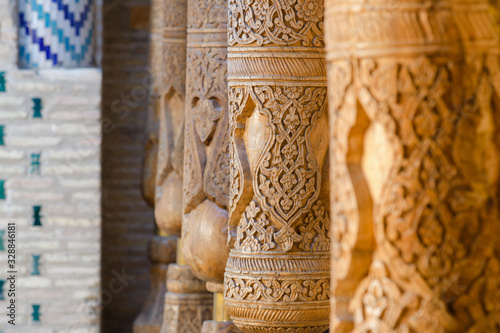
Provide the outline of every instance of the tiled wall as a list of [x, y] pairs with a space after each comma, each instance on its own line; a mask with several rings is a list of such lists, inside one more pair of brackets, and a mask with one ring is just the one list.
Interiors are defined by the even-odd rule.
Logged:
[[[101, 165], [100, 159], [101, 143], [101, 70], [96, 68], [69, 69], [19, 70], [17, 64], [17, 41], [16, 0], [0, 0], [0, 241], [0, 283], [3, 287], [0, 299], [0, 332], [99, 332], [100, 309], [99, 305], [101, 245]], [[7, 223], [15, 223], [17, 228], [17, 244], [16, 267], [17, 272], [16, 299], [16, 327], [7, 324], [6, 308], [7, 296]]]

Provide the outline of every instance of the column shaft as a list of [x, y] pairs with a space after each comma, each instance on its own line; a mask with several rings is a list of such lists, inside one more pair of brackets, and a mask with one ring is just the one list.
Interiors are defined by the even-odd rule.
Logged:
[[328, 327], [330, 280], [329, 275], [330, 265], [328, 159], [328, 127], [326, 85], [326, 74], [323, 46], [323, 2], [319, 0], [289, 0], [285, 1], [255, 0], [246, 1], [229, 0], [228, 73], [229, 88], [231, 176], [229, 212], [231, 247], [225, 275], [225, 297], [229, 313], [235, 324], [245, 332], [324, 332]]
[[[166, 75], [164, 79], [165, 98], [162, 105], [165, 111], [161, 113], [157, 187], [157, 209], [155, 209], [155, 216], [160, 226], [166, 231], [180, 236], [182, 231], [182, 215], [184, 148], [185, 108], [186, 86], [186, 58], [188, 10], [186, 0], [166, 0], [167, 16], [167, 26], [164, 30], [164, 49], [163, 57]], [[165, 298], [164, 320], [161, 332], [166, 333], [197, 332], [201, 330], [203, 321], [212, 318], [212, 298], [205, 288], [205, 283], [197, 278], [185, 263], [181, 240], [178, 245], [177, 263], [169, 265], [167, 276], [167, 292]]]
[[498, 330], [498, 296], [494, 302], [491, 294], [498, 295], [499, 262], [493, 248], [499, 231], [497, 194], [499, 162], [498, 150], [499, 96], [494, 78], [498, 70], [499, 42], [486, 1], [453, 0], [447, 1], [388, 1], [326, 0], [326, 30], [331, 132], [332, 236], [332, 329], [336, 332], [484, 332]]
[[[150, 87], [148, 105], [148, 115], [146, 131], [147, 136], [144, 151], [142, 174], [142, 188], [143, 196], [147, 203], [153, 207], [158, 202], [154, 210], [160, 210], [164, 205], [162, 200], [156, 200], [157, 179], [161, 185], [158, 190], [158, 198], [161, 198], [167, 187], [172, 187], [170, 183], [159, 177], [157, 172], [158, 164], [160, 118], [162, 125], [162, 145], [160, 153], [162, 163], [160, 167], [164, 174], [167, 167], [164, 162], [165, 146], [165, 140], [167, 136], [172, 136], [171, 132], [165, 135], [166, 127], [166, 116], [161, 114], [169, 111], [164, 106], [166, 95], [172, 88], [167, 85], [167, 75], [164, 57], [165, 40], [164, 29], [168, 31], [167, 10], [165, 0], [154, 0], [151, 4], [149, 78]], [[155, 228], [155, 236], [151, 237], [149, 244], [149, 259], [152, 264], [150, 271], [151, 290], [141, 312], [134, 322], [134, 333], [159, 333], [162, 326], [165, 300], [167, 272], [168, 264], [176, 262], [177, 236], [167, 236], [168, 232], [175, 228], [170, 227], [169, 230], [165, 230], [165, 218], [157, 213], [159, 228]]]

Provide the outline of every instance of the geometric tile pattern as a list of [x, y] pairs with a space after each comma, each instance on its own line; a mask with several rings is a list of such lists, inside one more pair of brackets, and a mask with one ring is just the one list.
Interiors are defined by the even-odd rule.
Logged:
[[19, 58], [20, 66], [24, 68], [79, 67], [88, 67], [92, 65], [93, 59], [93, 23], [92, 0], [19, 0]]
[[42, 111], [42, 102], [41, 98], [32, 98], [33, 104], [33, 118], [42, 118], [41, 109]]

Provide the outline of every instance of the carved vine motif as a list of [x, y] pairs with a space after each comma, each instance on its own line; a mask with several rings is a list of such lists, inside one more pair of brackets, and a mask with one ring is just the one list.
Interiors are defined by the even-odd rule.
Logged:
[[227, 22], [227, 6], [225, 0], [190, 0], [188, 8], [188, 29], [199, 28], [214, 28], [225, 27], [225, 22]]
[[195, 332], [199, 331], [202, 326], [204, 321], [212, 319], [212, 311], [210, 307], [208, 307], [205, 309], [201, 308], [201, 309], [186, 307], [188, 306], [179, 308], [179, 320], [180, 326], [178, 332], [183, 333], [188, 333]]
[[184, 186], [184, 193], [186, 212], [200, 203], [205, 196], [211, 198], [223, 207], [227, 206], [229, 193], [229, 143], [227, 105], [227, 91], [226, 82], [227, 68], [226, 64], [227, 50], [220, 48], [205, 48], [201, 49], [191, 48], [188, 53], [188, 60], [189, 64], [187, 76], [188, 84], [187, 98], [189, 111], [187, 118], [186, 139], [185, 168], [186, 172]]
[[356, 240], [356, 231], [359, 224], [359, 220], [356, 211], [357, 208], [355, 195], [352, 183], [350, 181], [350, 176], [347, 167], [340, 167], [343, 165], [336, 160], [337, 164], [334, 168], [337, 174], [333, 177], [339, 186], [332, 189], [334, 199], [332, 201], [332, 254], [332, 260], [338, 268], [338, 277], [343, 276], [347, 273], [348, 268], [351, 263], [351, 252]]
[[[200, 180], [201, 176], [196, 176], [200, 174], [200, 170], [196, 168], [195, 151], [193, 151], [193, 145], [189, 142], [185, 142], [184, 147], [184, 159], [183, 182], [183, 194], [185, 202], [189, 202], [195, 197], [200, 195], [201, 187]], [[185, 126], [185, 138], [191, 138], [193, 134], [191, 126]]]
[[322, 178], [327, 168], [325, 157], [328, 147], [326, 139], [327, 134], [326, 99], [325, 69], [323, 57], [323, 0], [228, 0], [229, 18], [228, 24], [229, 64], [229, 86], [231, 177], [229, 200], [229, 225], [231, 229], [230, 254], [226, 267], [224, 295], [229, 313], [237, 326], [245, 332], [322, 332], [328, 327], [329, 299], [329, 206], [324, 204], [329, 191]]
[[[466, 69], [465, 74], [469, 79], [466, 88], [467, 95], [474, 96], [464, 104], [464, 111], [466, 115], [461, 127], [465, 128], [466, 120], [476, 129], [481, 128], [480, 134], [476, 135], [475, 140], [456, 140], [455, 146], [470, 144], [475, 154], [474, 158], [481, 162], [476, 165], [469, 163], [470, 156], [465, 155], [457, 156], [458, 164], [461, 170], [467, 175], [471, 175], [470, 180], [475, 180], [475, 186], [482, 182], [484, 200], [487, 200], [487, 208], [481, 209], [474, 218], [460, 219], [468, 225], [464, 228], [461, 226], [462, 233], [469, 232], [469, 220], [473, 222], [472, 226], [476, 230], [481, 229], [483, 223], [487, 229], [480, 237], [480, 242], [471, 237], [464, 237], [470, 249], [468, 253], [473, 256], [479, 251], [474, 251], [473, 243], [479, 242], [484, 249], [480, 256], [480, 260], [474, 259], [474, 263], [484, 263], [476, 281], [467, 283], [460, 282], [459, 290], [452, 289], [451, 298], [449, 303], [453, 303], [453, 310], [459, 313], [468, 313], [473, 320], [467, 333], [492, 332], [500, 331], [500, 304], [499, 300], [500, 284], [500, 269], [498, 247], [496, 255], [489, 255], [486, 250], [494, 240], [493, 235], [498, 235], [499, 229], [498, 223], [489, 224], [490, 221], [498, 221], [498, 201], [495, 189], [497, 183], [491, 183], [491, 178], [497, 179], [498, 169], [488, 163], [498, 150], [498, 130], [492, 121], [488, 126], [481, 126], [485, 119], [498, 119], [497, 110], [493, 101], [500, 97], [500, 91], [496, 85], [495, 78], [498, 73], [498, 66], [500, 59], [496, 56], [486, 57], [472, 53], [466, 57]], [[497, 146], [493, 145], [496, 138]], [[475, 192], [479, 192], [476, 187]], [[494, 157], [498, 160], [498, 156]]]
[[254, 201], [252, 201], [243, 215], [237, 228], [237, 239], [234, 245], [235, 248], [246, 252], [259, 252], [263, 250], [266, 251], [276, 248], [276, 244], [273, 240], [276, 228], [269, 226], [270, 223], [265, 214], [261, 212], [261, 208], [257, 207]]
[[[352, 247], [352, 239], [348, 233], [352, 221], [359, 222], [355, 241], [370, 238], [372, 229], [365, 228], [368, 221], [375, 229], [376, 245], [372, 248], [365, 247], [365, 261], [349, 267], [352, 271], [338, 278], [334, 275], [335, 294], [352, 299], [348, 312], [343, 304], [333, 303], [339, 332], [387, 332], [408, 333], [431, 332], [498, 332], [500, 327], [494, 317], [498, 313], [493, 302], [486, 300], [485, 285], [490, 282], [489, 293], [498, 295], [495, 274], [485, 268], [493, 257], [492, 234], [498, 234], [498, 204], [496, 197], [498, 174], [497, 97], [492, 98], [491, 70], [482, 63], [488, 53], [497, 54], [498, 38], [491, 35], [485, 1], [464, 2], [460, 8], [446, 2], [435, 1], [443, 5], [443, 9], [429, 11], [422, 3], [412, 2], [416, 7], [409, 8], [406, 1], [395, 1], [376, 8], [367, 4], [351, 5], [332, 1], [329, 8], [330, 50], [329, 79], [335, 81], [330, 96], [333, 141], [332, 158], [334, 181], [333, 220], [342, 222], [331, 229], [343, 230], [337, 243], [337, 233], [333, 232], [336, 262], [352, 260], [361, 252]], [[353, 193], [358, 204], [370, 205], [374, 213], [368, 214], [359, 206], [352, 215], [344, 203], [350, 201]], [[392, 25], [380, 25], [369, 35], [357, 27], [362, 22], [370, 28], [383, 19]], [[350, 66], [352, 70], [353, 85], [336, 84]], [[353, 43], [351, 49], [342, 49], [342, 42]], [[363, 176], [368, 180], [369, 189], [362, 188]], [[350, 119], [349, 114], [361, 115], [360, 119]], [[357, 283], [358, 276], [365, 276], [361, 283]], [[344, 293], [346, 285], [355, 287]], [[342, 126], [348, 127], [348, 133], [342, 132]], [[354, 326], [348, 317], [354, 314]], [[374, 161], [382, 155], [385, 161]], [[367, 277], [364, 271], [368, 266], [370, 271]], [[368, 203], [366, 191], [373, 201]], [[344, 208], [339, 211], [337, 201]], [[476, 56], [480, 61], [469, 61]]]
[[288, 0], [284, 1], [270, 0], [229, 0], [228, 4], [229, 10], [229, 32], [228, 41], [230, 46], [238, 44], [247, 45], [252, 44], [259, 45], [289, 45], [323, 47], [323, 1], [319, 0]]
[[187, 0], [164, 0], [163, 3], [163, 10], [164, 16], [163, 16], [165, 27], [187, 27], [187, 10], [186, 12], [187, 4]]
[[500, 325], [500, 261], [496, 258], [491, 258], [487, 264], [482, 275], [465, 294], [465, 288], [460, 295], [462, 295], [455, 304], [455, 309], [460, 310], [470, 307], [470, 304], [474, 304], [475, 316], [481, 319], [476, 321], [467, 332], [469, 333], [494, 332], [498, 332]]
[[186, 63], [186, 45], [181, 43], [165, 43], [163, 49], [164, 69], [165, 73], [169, 73], [164, 75], [163, 79], [164, 85], [165, 83], [164, 89], [168, 92], [172, 87], [179, 93], [183, 95], [185, 91]]
[[[237, 147], [235, 141], [235, 132], [238, 128], [238, 125], [236, 121], [237, 117], [241, 115], [243, 102], [245, 98], [245, 88], [236, 88], [230, 87], [228, 90], [230, 122], [230, 129], [231, 133], [230, 138], [230, 179], [228, 212], [230, 216], [234, 216], [238, 214], [233, 214], [236, 208], [237, 203], [241, 197], [243, 185], [243, 172], [241, 163], [237, 151]], [[231, 238], [231, 235], [227, 236]]]
[[302, 240], [298, 247], [304, 251], [330, 251], [330, 220], [327, 208], [319, 200], [312, 208], [312, 210], [304, 220], [304, 225], [299, 227], [299, 232], [301, 236]]
[[277, 231], [275, 227], [271, 226], [270, 222], [265, 213], [252, 201], [243, 215], [237, 228], [237, 235], [234, 249], [245, 252], [257, 252], [274, 250], [287, 252], [291, 250], [296, 242], [299, 249], [302, 251], [329, 251], [330, 247], [330, 240], [329, 236], [330, 224], [329, 216], [325, 206], [319, 201], [313, 206], [312, 210], [307, 216], [302, 224], [298, 229], [299, 233], [296, 232], [294, 228], [286, 226]]
[[[379, 280], [369, 277], [357, 293], [365, 293], [354, 308], [365, 313], [358, 316], [357, 332], [363, 332], [363, 327], [374, 321], [382, 327], [396, 328], [396, 332], [419, 332], [423, 331], [442, 332], [457, 329], [457, 320], [448, 314], [443, 296], [450, 292], [450, 281], [462, 281], [466, 286], [481, 273], [482, 262], [486, 260], [486, 250], [489, 239], [488, 233], [494, 220], [491, 203], [493, 197], [484, 179], [477, 175], [485, 174], [464, 154], [466, 142], [463, 137], [477, 128], [484, 110], [480, 110], [478, 103], [481, 97], [473, 99], [460, 106], [459, 110], [450, 107], [451, 93], [451, 83], [455, 74], [446, 63], [438, 63], [431, 58], [421, 57], [417, 61], [385, 64], [371, 60], [363, 60], [359, 62], [362, 84], [361, 101], [371, 119], [376, 120], [384, 125], [396, 156], [377, 207], [375, 226], [377, 241], [385, 249], [385, 258], [392, 267], [390, 298], [384, 298], [384, 291]], [[381, 274], [380, 264], [374, 263], [373, 271], [376, 276]], [[470, 80], [481, 83], [480, 70], [477, 76], [471, 75]], [[406, 312], [406, 317], [400, 320], [398, 316]], [[485, 246], [474, 246], [480, 240]], [[413, 280], [422, 282], [408, 282], [409, 274]], [[401, 293], [401, 301], [393, 297]], [[387, 310], [392, 307], [401, 307], [396, 310]], [[470, 147], [476, 147], [477, 143], [472, 142]]]
[[187, 0], [168, 0], [163, 2], [162, 10], [158, 10], [157, 17], [161, 15], [163, 31], [163, 47], [162, 54], [157, 53], [158, 60], [163, 62], [161, 75], [158, 78], [158, 82], [162, 85], [163, 93], [168, 93], [171, 89], [175, 89], [179, 94], [184, 95], [185, 90], [186, 64], [186, 38], [185, 34], [187, 23]]
[[211, 197], [215, 198], [217, 202], [225, 207], [227, 206], [229, 198], [230, 174], [230, 153], [229, 134], [227, 128], [223, 135], [223, 137], [217, 150], [217, 154], [213, 158], [214, 163], [209, 163], [204, 175], [205, 191]]
[[291, 226], [303, 213], [308, 211], [319, 196], [318, 190], [321, 186], [321, 177], [319, 167], [314, 155], [309, 138], [312, 126], [317, 116], [324, 110], [325, 103], [326, 88], [278, 87], [264, 87], [254, 87], [255, 98], [260, 105], [260, 111], [268, 116], [271, 135], [257, 164], [254, 174], [254, 191], [263, 209], [270, 212], [278, 221], [292, 230]]
[[[164, 316], [164, 321], [162, 329], [162, 332], [174, 333], [191, 333], [200, 331], [204, 321], [212, 318], [212, 307], [201, 304], [182, 304], [180, 305], [166, 305]], [[173, 299], [173, 301], [180, 301]]]
[[[482, 234], [489, 223], [480, 220], [485, 208], [487, 197], [479, 198], [471, 202], [469, 197], [474, 193], [468, 177], [457, 170], [457, 162], [449, 155], [457, 128], [463, 119], [476, 122], [478, 117], [471, 113], [461, 115], [448, 106], [446, 94], [449, 89], [451, 72], [443, 65], [437, 65], [427, 58], [421, 58], [410, 65], [402, 64], [397, 73], [400, 93], [404, 96], [397, 105], [395, 96], [389, 93], [386, 100], [379, 100], [379, 112], [391, 112], [393, 119], [403, 131], [395, 134], [400, 138], [404, 154], [398, 162], [389, 177], [392, 181], [387, 185], [380, 203], [384, 210], [380, 212], [386, 238], [399, 252], [402, 260], [407, 263], [415, 263], [418, 271], [431, 288], [445, 277], [455, 274], [460, 262], [467, 259], [471, 242]], [[396, 74], [395, 68], [374, 67], [370, 62], [361, 62], [361, 70], [367, 75], [364, 80], [374, 83], [370, 85], [374, 95], [384, 88], [376, 84], [376, 75]], [[461, 203], [470, 201], [470, 206], [464, 207]]]
[[229, 297], [235, 300], [241, 300], [256, 301], [260, 300], [272, 302], [318, 301], [328, 300], [330, 289], [329, 278], [307, 279], [291, 279], [293, 280], [270, 278], [250, 278], [246, 279], [237, 277], [231, 277], [225, 276], [225, 287], [224, 291], [225, 297]]
[[421, 332], [429, 332], [444, 333], [443, 327], [452, 328], [455, 324], [448, 314], [444, 303], [432, 298], [421, 299], [418, 292], [400, 289], [388, 273], [384, 263], [374, 260], [371, 267], [369, 276], [361, 282], [350, 305], [354, 314], [355, 320], [358, 324], [352, 332], [357, 333], [366, 332], [368, 327], [380, 332], [394, 332], [398, 333]]
[[224, 111], [224, 105], [226, 100], [226, 82], [227, 68], [226, 64], [227, 56], [227, 50], [219, 48], [196, 49], [191, 48], [188, 53], [188, 59], [189, 65], [187, 74], [189, 85], [188, 95], [191, 101], [191, 110], [196, 131], [202, 142], [208, 144], [209, 140], [213, 134], [216, 123], [221, 117]]
[[353, 91], [352, 84], [353, 77], [352, 66], [349, 62], [328, 63], [328, 92], [330, 107], [329, 118], [333, 126], [332, 137], [336, 145], [332, 148], [331, 159], [331, 173], [333, 182], [331, 187], [332, 195], [332, 247], [332, 261], [336, 264], [337, 277], [345, 277], [351, 263], [351, 252], [357, 241], [356, 233], [360, 225], [356, 195], [346, 159], [349, 149], [349, 134], [356, 122], [356, 115], [353, 111], [352, 98]]
[[[273, 328], [273, 332], [278, 333], [310, 333], [325, 332], [330, 326], [326, 325], [322, 327], [315, 326], [311, 327], [289, 328], [277, 327]], [[243, 325], [239, 325], [239, 328], [245, 332], [258, 333], [267, 333], [269, 328], [264, 327], [260, 327]]]

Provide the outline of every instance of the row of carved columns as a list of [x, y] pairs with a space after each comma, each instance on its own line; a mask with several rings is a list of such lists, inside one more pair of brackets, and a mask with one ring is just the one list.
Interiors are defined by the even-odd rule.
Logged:
[[486, 0], [153, 0], [152, 9], [151, 48], [152, 88], [143, 182], [145, 199], [154, 206], [158, 233], [151, 241], [152, 293], [134, 327], [135, 332], [213, 333], [218, 332], [356, 332], [395, 333], [500, 332], [500, 235], [498, 205], [500, 155], [500, 32]]

